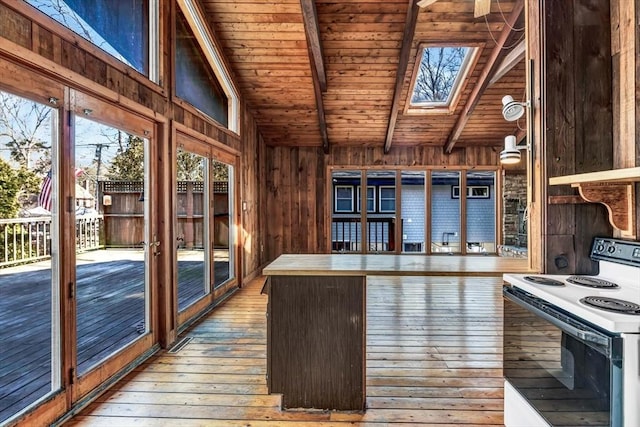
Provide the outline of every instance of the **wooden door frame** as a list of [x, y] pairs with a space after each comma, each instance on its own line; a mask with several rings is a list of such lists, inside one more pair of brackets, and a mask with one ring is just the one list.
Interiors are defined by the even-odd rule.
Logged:
[[[240, 153], [216, 140], [205, 136], [175, 121], [171, 121], [171, 129], [172, 141], [168, 160], [171, 170], [171, 188], [170, 192], [172, 196], [171, 211], [171, 233], [170, 242], [175, 242], [176, 238], [175, 220], [177, 213], [177, 200], [175, 196], [177, 171], [176, 164], [177, 147], [186, 143], [187, 147], [194, 149], [196, 153], [205, 157], [210, 162], [215, 159], [233, 166], [233, 213], [229, 220], [233, 222], [233, 230], [241, 230], [241, 217], [239, 207], [240, 200], [236, 195], [240, 188], [240, 175], [238, 171], [240, 167]], [[233, 243], [229, 249], [234, 254], [233, 277], [224, 284], [216, 289], [213, 271], [213, 265], [210, 265], [210, 292], [180, 313], [178, 309], [177, 295], [177, 270], [174, 265], [177, 258], [177, 250], [174, 244], [170, 247], [172, 271], [171, 277], [174, 284], [171, 291], [171, 297], [175, 302], [174, 312], [176, 321], [175, 326], [175, 335], [189, 325], [202, 314], [211, 309], [230, 290], [240, 285], [241, 258], [240, 253], [240, 237], [237, 232], [233, 237]], [[209, 242], [212, 242], [212, 227], [209, 227]]]
[[[146, 245], [145, 256], [145, 286], [148, 293], [145, 299], [145, 321], [150, 320], [148, 332], [119, 350], [117, 354], [95, 366], [79, 377], [75, 366], [77, 346], [75, 318], [76, 304], [72, 304], [74, 317], [69, 331], [73, 348], [71, 365], [75, 371], [70, 373], [71, 386], [70, 390], [72, 403], [79, 401], [150, 349], [158, 341], [157, 332], [152, 325], [156, 325], [158, 317], [157, 308], [157, 263], [149, 245]], [[69, 104], [68, 137], [62, 144], [67, 163], [63, 167], [73, 168], [75, 155], [74, 151], [75, 139], [72, 115], [89, 116], [91, 120], [148, 139], [148, 179], [149, 191], [146, 197], [154, 201], [158, 193], [155, 177], [157, 173], [156, 158], [156, 123], [121, 107], [99, 99], [84, 92], [72, 89], [69, 92]], [[158, 216], [156, 203], [149, 203], [148, 220], [148, 229], [147, 244], [158, 232]], [[64, 276], [64, 283], [75, 283], [75, 251], [70, 251], [74, 255], [70, 257], [68, 277]], [[64, 200], [72, 196], [70, 189], [74, 187], [70, 181], [65, 187], [69, 193], [63, 192]], [[75, 215], [67, 215], [70, 221]], [[75, 247], [75, 241], [68, 242]]]

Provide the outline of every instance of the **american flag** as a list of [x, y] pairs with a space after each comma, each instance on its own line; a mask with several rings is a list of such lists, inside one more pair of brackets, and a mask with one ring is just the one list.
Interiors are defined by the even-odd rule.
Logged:
[[[40, 194], [38, 198], [38, 205], [51, 212], [51, 206], [52, 202], [51, 198], [52, 188], [52, 174], [50, 169], [42, 182]], [[75, 178], [77, 178], [85, 172], [80, 168], [76, 168], [74, 174]]]
[[51, 194], [52, 190], [51, 169], [45, 177], [42, 182], [40, 194], [38, 198], [38, 205], [51, 212]]

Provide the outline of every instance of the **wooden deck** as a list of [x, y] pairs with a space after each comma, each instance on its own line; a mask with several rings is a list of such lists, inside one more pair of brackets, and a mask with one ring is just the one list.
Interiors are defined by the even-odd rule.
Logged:
[[[51, 391], [51, 269], [41, 267], [46, 263], [41, 263], [40, 269], [34, 265], [14, 267], [0, 271], [0, 339], [2, 345], [0, 352], [0, 423], [15, 413]], [[138, 338], [144, 331], [144, 286], [139, 279], [143, 275], [144, 261], [116, 259], [107, 261], [85, 263], [77, 266], [78, 356], [78, 372], [82, 374], [114, 352]], [[202, 264], [191, 261], [180, 261], [179, 267], [191, 281], [184, 281], [179, 291], [179, 306], [186, 306], [204, 294], [202, 283]], [[227, 274], [226, 263], [215, 266], [221, 276]]]
[[367, 312], [367, 409], [365, 413], [302, 411], [283, 412], [279, 410], [279, 396], [266, 394], [266, 296], [260, 294], [262, 282], [256, 279], [184, 335], [193, 339], [177, 353], [162, 352], [137, 369], [67, 424], [78, 426], [111, 426], [119, 425], [158, 426], [174, 425], [187, 426], [347, 426], [503, 425], [503, 394], [502, 363], [502, 306], [500, 278], [423, 277], [370, 277], [368, 281]]

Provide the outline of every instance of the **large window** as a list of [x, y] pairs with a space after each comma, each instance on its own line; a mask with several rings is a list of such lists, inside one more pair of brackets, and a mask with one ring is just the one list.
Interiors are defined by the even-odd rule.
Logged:
[[454, 110], [464, 81], [473, 64], [478, 49], [470, 46], [440, 45], [436, 46], [422, 46], [414, 70], [412, 92], [409, 103], [406, 108], [407, 112], [438, 113], [449, 113]]
[[224, 126], [228, 125], [228, 101], [224, 92], [198, 44], [197, 40], [192, 32], [184, 15], [178, 11], [176, 22], [176, 95], [185, 100]]
[[156, 17], [158, 8], [157, 0], [25, 0], [25, 1], [111, 55], [157, 82], [157, 37], [158, 29]]
[[208, 27], [205, 16], [195, 0], [177, 0], [178, 8], [176, 23], [175, 58], [175, 88], [177, 96], [195, 107], [233, 132], [238, 133], [240, 129], [239, 122], [240, 113], [239, 102], [239, 96], [219, 49]]
[[[496, 254], [497, 242], [496, 228], [498, 223], [496, 201], [501, 196], [496, 192], [496, 170], [431, 170], [415, 168], [410, 170], [369, 169], [344, 171], [336, 169], [332, 171], [332, 250], [368, 253], [388, 252], [399, 253], [453, 254]], [[362, 188], [367, 188], [367, 201], [363, 200]], [[366, 213], [362, 211], [366, 202]]]
[[10, 418], [61, 387], [61, 356], [59, 298], [60, 238], [59, 225], [59, 184], [62, 173], [55, 160], [59, 151], [58, 140], [58, 110], [51, 105], [44, 105], [15, 95], [0, 91], [0, 180], [0, 346], [0, 425]]

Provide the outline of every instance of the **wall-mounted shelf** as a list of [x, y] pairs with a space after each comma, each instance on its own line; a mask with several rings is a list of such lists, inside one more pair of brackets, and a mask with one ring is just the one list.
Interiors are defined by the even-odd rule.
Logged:
[[621, 169], [555, 177], [549, 179], [549, 185], [570, 185], [577, 188], [581, 197], [588, 202], [603, 204], [607, 208], [610, 223], [621, 232], [622, 237], [636, 239], [636, 222], [634, 182], [640, 182], [640, 167]]

